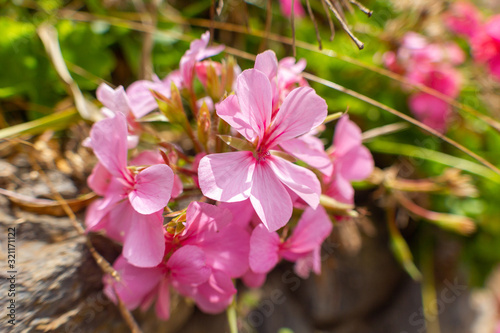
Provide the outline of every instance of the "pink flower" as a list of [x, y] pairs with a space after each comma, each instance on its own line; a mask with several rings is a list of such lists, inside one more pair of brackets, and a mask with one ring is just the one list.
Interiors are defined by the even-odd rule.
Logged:
[[257, 55], [254, 68], [260, 71], [266, 75], [271, 83], [273, 95], [273, 116], [284, 100], [287, 95], [297, 86], [302, 87], [309, 86], [307, 82], [301, 75], [306, 66], [306, 60], [302, 59], [295, 63], [295, 58], [291, 57], [284, 58], [278, 62], [276, 55], [271, 49]]
[[272, 115], [273, 90], [268, 77], [259, 70], [251, 69], [243, 72], [237, 79], [236, 95], [231, 95], [216, 106], [217, 114], [254, 145], [253, 151], [242, 151], [208, 155], [201, 160], [198, 171], [200, 187], [204, 195], [212, 199], [224, 202], [238, 202], [249, 198], [257, 214], [269, 230], [273, 231], [279, 229], [287, 223], [292, 213], [292, 201], [288, 191], [294, 192], [313, 208], [319, 205], [320, 184], [313, 172], [271, 154], [279, 144], [302, 135], [321, 124], [327, 115], [327, 104], [310, 87], [303, 87], [293, 90], [286, 98], [274, 117]]
[[354, 203], [354, 190], [350, 182], [354, 180], [362, 180], [368, 177], [372, 173], [374, 166], [374, 161], [368, 149], [362, 145], [361, 131], [355, 123], [349, 120], [349, 116], [343, 116], [339, 121], [336, 127], [333, 143], [334, 148], [330, 155], [333, 161], [334, 169], [330, 177], [324, 177], [327, 187], [326, 194], [338, 201], [351, 204]]
[[481, 26], [481, 14], [478, 10], [472, 3], [459, 1], [453, 3], [450, 9], [444, 16], [445, 22], [450, 30], [458, 34], [464, 35], [472, 39], [476, 33], [477, 33]]
[[194, 73], [195, 66], [197, 62], [209, 57], [216, 55], [223, 51], [225, 45], [221, 45], [212, 47], [207, 47], [210, 40], [210, 32], [208, 31], [201, 35], [201, 39], [197, 39], [191, 42], [189, 51], [188, 49], [181, 59], [180, 64], [180, 71], [183, 81], [184, 86], [188, 88], [188, 89], [192, 89]]
[[[159, 152], [151, 151], [146, 150], [142, 152], [133, 159], [128, 163], [132, 166], [148, 166], [160, 164], [160, 165], [165, 163]], [[178, 197], [183, 191], [183, 185], [181, 180], [177, 174], [174, 174], [174, 180], [172, 190], [171, 197], [174, 198]], [[167, 155], [171, 163], [177, 163], [177, 156], [172, 152]]]
[[[387, 67], [394, 71], [405, 75], [407, 79], [415, 83], [427, 86], [453, 98], [457, 97], [460, 91], [461, 81], [460, 73], [452, 66], [461, 64], [465, 59], [465, 55], [458, 45], [451, 42], [438, 44], [436, 43], [429, 43], [425, 37], [413, 32], [409, 32], [404, 36], [402, 44], [396, 55], [393, 53], [388, 53], [384, 56]], [[413, 114], [423, 123], [441, 132], [445, 132], [451, 110], [450, 106], [442, 100], [422, 92], [418, 92], [409, 98], [409, 106]]]
[[[109, 118], [114, 117], [117, 113], [121, 113], [126, 117], [129, 127], [129, 133], [127, 137], [127, 145], [129, 149], [135, 148], [137, 146], [141, 129], [140, 125], [135, 120], [136, 116], [133, 112], [130, 101], [123, 87], [119, 86], [115, 90], [103, 82], [98, 88], [96, 92], [96, 97], [104, 106], [101, 110], [104, 115]], [[84, 146], [90, 147], [93, 145], [88, 139]]]
[[[280, 0], [281, 11], [284, 16], [291, 17], [292, 5], [292, 0]], [[305, 12], [300, 0], [294, 0], [294, 15], [297, 19], [298, 16], [300, 18], [305, 16]]]
[[238, 277], [244, 274], [248, 268], [249, 234], [244, 228], [239, 226], [233, 222], [233, 217], [229, 210], [208, 204], [197, 202], [192, 202], [188, 207], [186, 214], [186, 219], [185, 228], [182, 233], [175, 235], [168, 233], [165, 236], [167, 247], [167, 252], [180, 246], [190, 245], [194, 245], [203, 250], [206, 256], [207, 264], [214, 269], [222, 271], [232, 278]]
[[[113, 118], [105, 119], [94, 124], [91, 131], [91, 141], [94, 152], [100, 161], [89, 180], [89, 186], [105, 196], [90, 207], [86, 217], [87, 230], [95, 230], [106, 229], [110, 235], [124, 241], [124, 255], [133, 265], [148, 267], [157, 265], [161, 261], [164, 249], [163, 237], [162, 212], [170, 199], [173, 183], [174, 175], [171, 169], [165, 165], [154, 165], [136, 173], [131, 172], [127, 167], [127, 123], [123, 114], [119, 113]], [[102, 184], [103, 179], [107, 185]]]
[[471, 40], [471, 45], [475, 60], [481, 63], [487, 64], [490, 72], [497, 80], [500, 80], [500, 14], [492, 17], [476, 35]]
[[270, 232], [261, 225], [255, 228], [250, 239], [250, 267], [253, 273], [262, 274], [267, 273], [273, 269], [282, 257], [290, 262], [296, 262], [295, 269], [296, 273], [303, 278], [307, 278], [311, 270], [320, 275], [321, 268], [320, 255], [321, 245], [331, 232], [332, 228], [332, 224], [326, 212], [321, 205], [315, 210], [309, 207], [305, 210], [292, 234], [286, 241], [282, 242], [279, 236], [276, 232]]
[[110, 299], [116, 303], [116, 293], [128, 309], [132, 310], [140, 306], [144, 310], [148, 308], [156, 298], [156, 312], [159, 318], [164, 320], [168, 320], [170, 315], [170, 287], [172, 286], [178, 289], [185, 289], [193, 288], [206, 282], [211, 277], [211, 269], [206, 265], [204, 253], [198, 247], [189, 245], [181, 248], [174, 252], [167, 262], [152, 268], [143, 268], [132, 265], [121, 255], [114, 264], [114, 268], [119, 274], [121, 280], [118, 282], [108, 275], [103, 278], [105, 285], [104, 292]]
[[171, 85], [174, 84], [180, 89], [182, 86], [182, 78], [179, 71], [177, 70], [172, 72], [161, 81], [155, 74], [152, 81], [144, 80], [135, 81], [128, 87], [126, 91], [129, 98], [132, 110], [136, 118], [140, 118], [152, 111], [158, 108], [157, 102], [150, 91], [155, 91], [170, 99], [171, 94]]

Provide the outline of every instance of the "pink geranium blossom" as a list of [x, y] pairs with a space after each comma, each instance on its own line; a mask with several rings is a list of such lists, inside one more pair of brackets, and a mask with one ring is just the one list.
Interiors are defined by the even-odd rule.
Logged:
[[164, 263], [152, 268], [141, 268], [130, 264], [124, 257], [120, 256], [114, 264], [114, 268], [118, 273], [120, 277], [120, 281], [118, 282], [108, 275], [104, 277], [105, 286], [104, 291], [107, 297], [116, 302], [115, 292], [128, 309], [132, 310], [140, 306], [143, 310], [148, 308], [156, 298], [156, 312], [159, 318], [164, 320], [168, 320], [170, 316], [170, 289], [172, 286], [177, 289], [188, 289], [193, 288], [206, 282], [210, 278], [211, 270], [207, 265], [203, 251], [195, 246], [188, 245], [181, 248], [173, 253], [171, 257]]
[[350, 120], [348, 116], [343, 116], [339, 121], [336, 127], [333, 143], [333, 149], [330, 153], [334, 166], [333, 173], [328, 177], [324, 177], [325, 184], [327, 185], [326, 194], [338, 201], [350, 204], [354, 204], [354, 190], [350, 182], [354, 180], [362, 180], [366, 178], [373, 172], [374, 164], [373, 158], [369, 150], [362, 145], [361, 131], [357, 125]]
[[190, 45], [190, 49], [185, 53], [181, 59], [180, 64], [180, 71], [184, 87], [192, 90], [194, 74], [196, 63], [204, 59], [218, 54], [223, 51], [224, 45], [209, 47], [208, 44], [210, 40], [210, 32], [208, 31], [201, 35], [203, 36], [199, 39], [194, 40]]
[[242, 151], [208, 155], [201, 160], [198, 171], [200, 187], [204, 195], [212, 199], [224, 202], [237, 202], [249, 198], [259, 217], [269, 230], [274, 231], [285, 225], [292, 214], [292, 201], [288, 191], [294, 192], [315, 209], [319, 205], [320, 184], [313, 172], [293, 164], [285, 159], [271, 154], [279, 144], [302, 135], [321, 124], [327, 115], [327, 104], [310, 87], [301, 87], [294, 90], [288, 95], [273, 118], [272, 112], [273, 102], [273, 89], [267, 76], [259, 70], [251, 69], [243, 72], [237, 79], [236, 95], [231, 95], [216, 106], [217, 114], [235, 129], [255, 147], [252, 151]]
[[[305, 87], [309, 86], [307, 82], [301, 75], [306, 66], [305, 58], [296, 62], [294, 58], [288, 57], [283, 59], [278, 62], [276, 55], [273, 51], [269, 50], [257, 55], [254, 68], [266, 74], [271, 84], [273, 92], [273, 117], [288, 94], [297, 87]], [[332, 164], [324, 149], [324, 145], [321, 140], [314, 136], [315, 128], [313, 130], [299, 137], [288, 140], [280, 143], [280, 148], [289, 154], [305, 162], [315, 168], [328, 175], [332, 170]]]
[[[193, 202], [187, 207], [185, 227], [183, 231], [178, 234], [165, 233], [165, 248], [164, 256], [169, 259], [153, 268], [140, 268], [132, 266], [121, 257], [114, 266], [122, 278], [122, 283], [114, 282], [109, 276], [105, 279], [109, 296], [112, 285], [116, 288], [120, 297], [129, 308], [133, 309], [140, 305], [145, 310], [157, 296], [156, 309], [160, 318], [168, 319], [169, 311], [169, 287], [173, 286], [182, 295], [193, 298], [198, 306], [205, 312], [212, 313], [217, 313], [225, 309], [231, 302], [236, 290], [231, 279], [242, 276], [248, 269], [249, 243], [250, 234], [244, 229], [233, 223], [232, 216], [228, 210], [204, 203]], [[140, 276], [144, 276], [145, 280], [140, 282], [135, 279]]]
[[296, 263], [295, 268], [296, 273], [303, 278], [307, 278], [311, 270], [319, 275], [321, 268], [320, 255], [321, 245], [331, 232], [332, 228], [332, 224], [326, 212], [321, 205], [315, 210], [309, 207], [304, 212], [292, 234], [286, 241], [282, 242], [279, 236], [276, 232], [270, 232], [262, 225], [257, 226], [253, 231], [250, 242], [250, 267], [253, 273], [267, 273], [273, 269], [281, 258]]
[[124, 256], [135, 265], [148, 267], [157, 265], [161, 260], [164, 251], [162, 219], [161, 213], [170, 199], [173, 184], [174, 174], [168, 166], [159, 164], [148, 167], [135, 174], [127, 168], [127, 123], [123, 114], [119, 113], [113, 118], [105, 119], [94, 124], [90, 134], [93, 150], [100, 161], [89, 180], [89, 186], [105, 197], [93, 205], [87, 214], [86, 221], [88, 230], [97, 230], [104, 229], [124, 241]]

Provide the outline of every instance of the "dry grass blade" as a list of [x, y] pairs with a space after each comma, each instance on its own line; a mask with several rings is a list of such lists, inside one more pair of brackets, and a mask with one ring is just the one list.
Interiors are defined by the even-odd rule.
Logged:
[[131, 313], [126, 307], [125, 305], [118, 295], [115, 288], [113, 286], [113, 291], [117, 300], [118, 304], [118, 308], [122, 316], [129, 327], [132, 333], [142, 333], [142, 331], [139, 327]]
[[98, 112], [96, 107], [85, 99], [78, 86], [71, 76], [67, 68], [62, 55], [57, 36], [57, 30], [52, 26], [47, 24], [43, 24], [38, 27], [37, 32], [58, 74], [65, 84], [68, 89], [69, 94], [73, 97], [76, 107], [83, 119], [95, 120]]
[[363, 141], [371, 140], [372, 139], [379, 136], [390, 134], [409, 128], [409, 123], [400, 122], [396, 123], [390, 124], [369, 130], [362, 133], [362, 137]]

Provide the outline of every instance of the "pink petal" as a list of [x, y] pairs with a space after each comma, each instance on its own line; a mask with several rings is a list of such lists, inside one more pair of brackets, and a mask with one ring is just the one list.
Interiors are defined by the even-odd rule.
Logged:
[[159, 164], [164, 164], [164, 160], [163, 159], [158, 151], [147, 150], [142, 152], [132, 159], [129, 163], [130, 166], [143, 166]]
[[113, 267], [119, 274], [122, 281], [118, 282], [108, 275], [103, 278], [105, 284], [104, 291], [108, 297], [116, 303], [116, 299], [114, 289], [127, 308], [131, 310], [139, 306], [143, 300], [159, 283], [163, 275], [160, 269], [154, 268], [142, 268], [132, 265], [121, 255], [115, 262]]
[[496, 15], [492, 17], [491, 17], [485, 25], [484, 28], [487, 34], [497, 41], [498, 42], [500, 42], [500, 15]]
[[335, 131], [333, 142], [335, 149], [334, 155], [338, 157], [343, 155], [349, 151], [358, 147], [362, 145], [362, 137], [360, 128], [353, 122], [348, 119], [350, 118], [346, 115], [341, 117], [336, 126]]
[[321, 205], [315, 210], [309, 207], [305, 210], [300, 219], [291, 236], [285, 241], [281, 254], [286, 260], [295, 261], [299, 257], [310, 252], [321, 245], [331, 232], [333, 227], [332, 223], [325, 210]]
[[249, 119], [249, 124], [258, 136], [262, 138], [269, 125], [270, 125], [272, 112], [272, 100], [273, 100], [271, 83], [264, 73], [254, 69], [244, 70], [238, 77], [237, 82], [236, 93], [238, 98], [240, 109], [243, 116], [242, 119]]
[[258, 216], [269, 231], [274, 231], [286, 225], [292, 214], [293, 205], [289, 195], [284, 187], [271, 168], [268, 163], [264, 162], [257, 165], [254, 172], [250, 198], [252, 204]]
[[255, 159], [251, 152], [243, 151], [208, 155], [201, 159], [198, 170], [199, 180], [200, 187], [204, 195], [212, 199], [225, 202], [231, 202], [242, 201], [249, 197], [252, 184], [252, 178], [255, 167]]
[[149, 215], [143, 215], [136, 213], [136, 216], [130, 217], [133, 219], [129, 229], [126, 234], [123, 247], [123, 256], [132, 264], [138, 267], [153, 267], [159, 264], [163, 259], [165, 248], [162, 211]]
[[320, 247], [317, 247], [312, 251], [305, 256], [300, 258], [295, 262], [294, 269], [295, 273], [300, 277], [304, 279], [307, 279], [312, 271], [319, 275], [321, 272], [321, 266]]
[[138, 174], [136, 178], [134, 190], [131, 191], [128, 196], [131, 203], [135, 210], [142, 214], [150, 214], [162, 210], [168, 203], [170, 199], [173, 185], [174, 177], [173, 171], [167, 165], [161, 164], [157, 164], [149, 167]]
[[243, 281], [246, 286], [250, 288], [260, 288], [264, 283], [266, 279], [267, 274], [257, 273], [253, 272], [250, 268], [242, 278]]
[[93, 169], [91, 175], [87, 179], [87, 183], [90, 188], [97, 194], [101, 196], [105, 195], [106, 192], [111, 179], [111, 175], [105, 167], [99, 162], [98, 162]]
[[269, 141], [276, 145], [280, 143], [304, 134], [310, 131], [321, 124], [325, 119], [327, 115], [327, 105], [324, 99], [318, 96], [312, 87], [301, 87], [293, 90], [287, 95], [273, 122], [271, 135]]
[[130, 103], [126, 93], [122, 85], [114, 89], [103, 82], [97, 89], [96, 94], [97, 99], [107, 108], [114, 112], [120, 112], [126, 116], [130, 113]]
[[225, 121], [234, 129], [242, 135], [249, 141], [253, 141], [258, 134], [258, 132], [255, 132], [250, 124], [250, 120], [247, 114], [243, 113], [240, 109], [238, 101], [238, 97], [235, 95], [230, 95], [220, 103], [216, 104], [216, 111], [218, 116]]
[[170, 271], [171, 276], [174, 284], [177, 284], [189, 286], [193, 286], [201, 284], [207, 281], [211, 273], [211, 269], [206, 265], [206, 261], [204, 253], [198, 246], [186, 245], [180, 248], [172, 254], [167, 263], [167, 267]]
[[106, 235], [110, 238], [114, 240], [119, 242], [123, 242], [131, 226], [135, 221], [137, 217], [141, 218], [142, 216], [134, 210], [130, 204], [127, 200], [122, 200], [121, 202], [112, 204], [107, 206], [109, 213], [106, 218], [108, 222], [105, 224], [103, 229], [106, 231]]
[[281, 242], [279, 236], [276, 232], [270, 232], [261, 224], [255, 228], [251, 235], [250, 242], [249, 264], [252, 271], [256, 273], [267, 273], [273, 269], [279, 261], [279, 248]]
[[[288, 16], [286, 17], [291, 17], [292, 5], [292, 0], [280, 0], [281, 12], [282, 10], [283, 15]], [[300, 1], [301, 0], [295, 0], [294, 3], [294, 16], [300, 18], [305, 16], [305, 11]]]
[[104, 200], [102, 199], [98, 199], [90, 204], [86, 211], [85, 220], [85, 225], [88, 231], [97, 231], [102, 229], [107, 223], [107, 218], [106, 216], [109, 210], [110, 209], [99, 209]]
[[94, 152], [97, 157], [102, 164], [113, 176], [122, 177], [126, 171], [127, 161], [127, 136], [128, 132], [127, 127], [127, 122], [124, 115], [122, 113], [118, 113], [115, 117], [102, 120], [94, 124], [91, 130], [90, 135]]
[[158, 290], [158, 296], [155, 308], [156, 309], [156, 313], [159, 319], [164, 320], [168, 320], [170, 316], [170, 286], [167, 279], [162, 279], [159, 285]]
[[231, 203], [227, 203], [223, 202], [218, 203], [218, 206], [222, 208], [227, 209], [231, 212], [233, 219], [232, 221], [233, 225], [237, 225], [243, 228], [247, 228], [255, 215], [255, 211], [249, 199], [243, 201]]
[[335, 166], [338, 168], [338, 172], [345, 178], [351, 181], [355, 180], [359, 181], [364, 179], [368, 177], [373, 171], [374, 167], [374, 163], [373, 158], [370, 152], [367, 148], [363, 146], [359, 146], [358, 148], [353, 149], [338, 159], [339, 163]]
[[193, 201], [188, 206], [186, 214], [186, 226], [184, 234], [187, 237], [193, 237], [201, 231], [208, 231], [216, 233], [222, 228], [228, 226], [231, 222], [233, 217], [230, 211], [217, 206], [205, 203]]
[[262, 53], [258, 54], [256, 58], [254, 68], [262, 72], [267, 76], [270, 81], [276, 78], [278, 71], [278, 61], [275, 53], [271, 50], [267, 50]]
[[129, 97], [132, 108], [132, 112], [136, 118], [140, 118], [144, 116], [150, 112], [158, 108], [158, 105], [156, 101], [151, 92], [151, 90], [156, 91], [169, 98], [171, 94], [169, 85], [167, 85], [160, 81], [159, 82], [155, 82], [144, 80], [140, 80], [132, 83], [127, 89], [127, 94]]
[[250, 234], [244, 229], [235, 225], [230, 225], [220, 230], [214, 237], [207, 238], [204, 242], [198, 245], [202, 248], [206, 255], [208, 265], [214, 269], [219, 270], [224, 272], [232, 278], [236, 278], [242, 276], [248, 269], [248, 261], [250, 246]]
[[354, 202], [354, 190], [350, 182], [339, 174], [337, 174], [335, 178], [329, 186], [325, 194], [340, 202], [351, 204], [355, 203]]
[[[286, 152], [310, 165], [326, 175], [330, 175], [333, 171], [333, 165], [331, 159], [325, 151], [321, 140], [310, 135], [305, 135], [303, 136], [280, 143], [280, 147]], [[317, 149], [317, 140], [320, 144], [320, 149]]]
[[270, 156], [267, 160], [273, 171], [280, 181], [293, 191], [309, 205], [313, 208], [317, 207], [319, 203], [319, 199], [321, 192], [321, 185], [316, 175], [312, 171], [294, 164], [284, 159], [274, 156]]
[[445, 102], [431, 95], [423, 93], [418, 93], [412, 96], [411, 96], [408, 102], [411, 110], [420, 121], [440, 132], [445, 132], [447, 125], [447, 120], [449, 113], [449, 105]]
[[174, 180], [172, 190], [172, 195], [171, 193], [172, 198], [177, 198], [183, 191], [183, 185], [182, 181], [178, 175], [176, 173], [174, 176]]
[[197, 291], [194, 298], [197, 305], [204, 313], [214, 314], [222, 312], [231, 304], [233, 297], [237, 291], [230, 277], [223, 272], [214, 270], [208, 281], [197, 287]]

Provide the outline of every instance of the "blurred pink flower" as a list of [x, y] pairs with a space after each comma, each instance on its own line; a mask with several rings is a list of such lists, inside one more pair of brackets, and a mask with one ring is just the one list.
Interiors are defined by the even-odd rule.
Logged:
[[324, 181], [327, 187], [324, 193], [338, 201], [350, 204], [354, 203], [354, 190], [350, 182], [354, 180], [362, 180], [366, 178], [373, 172], [374, 166], [373, 158], [369, 150], [362, 145], [361, 129], [345, 115], [341, 118], [336, 127], [333, 142], [333, 150], [330, 154], [334, 167], [333, 172], [329, 177], [324, 177]]
[[200, 162], [198, 171], [200, 187], [204, 195], [212, 199], [224, 202], [238, 202], [249, 198], [257, 214], [269, 230], [273, 231], [279, 229], [287, 223], [292, 213], [292, 202], [288, 190], [293, 191], [313, 208], [318, 206], [321, 191], [319, 181], [313, 172], [292, 163], [271, 153], [279, 144], [302, 135], [321, 124], [327, 115], [327, 104], [310, 87], [303, 87], [293, 90], [286, 98], [274, 117], [272, 115], [273, 89], [267, 76], [259, 70], [251, 69], [243, 72], [237, 79], [236, 95], [231, 95], [216, 106], [217, 114], [255, 146], [254, 151], [242, 151], [207, 155]]
[[323, 207], [320, 206], [315, 210], [309, 207], [305, 210], [300, 219], [292, 234], [286, 241], [282, 242], [279, 236], [276, 232], [270, 232], [262, 225], [257, 226], [253, 232], [250, 241], [250, 268], [254, 274], [266, 274], [274, 268], [281, 258], [296, 263], [295, 268], [295, 272], [300, 276], [304, 278], [308, 278], [310, 270], [320, 275], [321, 268], [320, 255], [321, 245], [331, 232], [332, 228], [332, 223]]
[[471, 40], [471, 45], [475, 60], [479, 62], [487, 65], [490, 72], [496, 80], [500, 80], [500, 14], [495, 16], [491, 17], [481, 30]]
[[477, 8], [470, 2], [459, 1], [452, 4], [449, 11], [444, 14], [445, 23], [452, 32], [459, 34], [464, 35], [472, 39], [481, 27], [481, 14]]
[[[292, 0], [280, 0], [280, 3], [281, 11], [284, 16], [291, 17], [292, 7]], [[305, 16], [305, 12], [300, 0], [294, 0], [294, 15], [297, 19], [298, 16], [300, 18]]]

